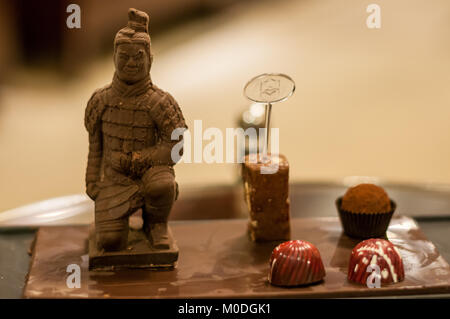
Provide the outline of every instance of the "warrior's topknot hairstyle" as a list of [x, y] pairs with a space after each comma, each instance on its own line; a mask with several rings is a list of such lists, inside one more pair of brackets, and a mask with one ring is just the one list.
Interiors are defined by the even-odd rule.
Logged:
[[128, 12], [128, 22], [127, 26], [118, 31], [115, 37], [114, 42], [114, 51], [119, 44], [126, 43], [140, 43], [144, 45], [147, 49], [149, 55], [150, 57], [150, 47], [151, 43], [150, 38], [148, 31], [149, 16], [145, 12], [132, 8], [130, 8]]

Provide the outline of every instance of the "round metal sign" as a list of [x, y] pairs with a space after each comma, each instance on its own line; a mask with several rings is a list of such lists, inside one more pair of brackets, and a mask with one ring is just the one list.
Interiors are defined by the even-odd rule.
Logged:
[[259, 103], [273, 103], [283, 101], [290, 97], [295, 90], [295, 84], [293, 80], [288, 76], [284, 74], [272, 73], [267, 73], [256, 76], [252, 79], [245, 85], [244, 89], [244, 93], [247, 98], [252, 101]]

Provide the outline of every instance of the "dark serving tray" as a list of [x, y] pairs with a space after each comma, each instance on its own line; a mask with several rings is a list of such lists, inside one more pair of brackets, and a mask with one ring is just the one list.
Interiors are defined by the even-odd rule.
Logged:
[[[293, 239], [303, 239], [314, 243], [321, 253], [327, 274], [323, 282], [311, 286], [292, 288], [281, 288], [270, 285], [267, 280], [269, 256], [276, 243], [259, 244], [251, 242], [246, 236], [246, 220], [229, 220], [178, 222], [173, 222], [171, 228], [181, 250], [177, 269], [169, 271], [135, 270], [124, 270], [108, 272], [89, 272], [87, 249], [88, 227], [78, 226], [41, 227], [38, 231], [27, 283], [24, 292], [25, 298], [226, 298], [345, 297], [400, 296], [415, 294], [450, 293], [450, 266], [439, 253], [433, 243], [427, 239], [414, 221], [406, 216], [392, 219], [387, 235], [400, 251], [405, 265], [405, 281], [374, 289], [348, 282], [346, 278], [347, 267], [351, 250], [360, 241], [351, 239], [343, 235], [338, 217], [329, 218], [297, 218], [292, 220]], [[78, 264], [81, 268], [81, 288], [70, 288], [65, 284], [68, 274], [66, 270], [69, 264]]]

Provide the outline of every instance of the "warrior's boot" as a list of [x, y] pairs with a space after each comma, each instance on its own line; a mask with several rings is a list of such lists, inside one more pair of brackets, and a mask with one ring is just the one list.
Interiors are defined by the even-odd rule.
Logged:
[[158, 221], [152, 220], [151, 216], [155, 213], [156, 208], [148, 208], [146, 205], [146, 211], [151, 213], [144, 215], [144, 230], [149, 240], [154, 248], [159, 249], [170, 249], [167, 220], [162, 220]]
[[150, 204], [150, 202], [145, 205], [143, 212], [143, 228], [149, 240], [154, 248], [161, 249], [169, 249], [170, 247], [167, 222], [169, 214], [173, 204], [173, 198], [161, 198], [160, 201], [166, 201], [171, 200], [172, 202], [168, 205], [158, 205], [157, 201], [153, 200], [153, 205]]

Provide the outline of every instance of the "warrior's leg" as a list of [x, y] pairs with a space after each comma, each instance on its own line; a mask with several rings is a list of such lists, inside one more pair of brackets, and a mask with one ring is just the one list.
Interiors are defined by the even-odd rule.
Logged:
[[126, 185], [119, 184], [109, 181], [103, 183], [101, 191], [95, 201], [95, 228], [97, 245], [98, 249], [108, 251], [116, 251], [125, 249], [127, 245], [129, 228], [129, 215], [142, 206], [143, 202], [142, 197], [138, 192], [140, 187], [136, 184]]
[[171, 209], [176, 197], [176, 185], [173, 168], [168, 166], [157, 166], [149, 169], [142, 178], [145, 200], [145, 204], [143, 212], [144, 226], [144, 230], [155, 248], [164, 249], [169, 249], [169, 243], [167, 222]]
[[96, 240], [98, 250], [113, 251], [117, 251], [125, 249], [127, 245], [128, 237], [128, 217], [122, 217], [124, 218], [102, 221], [96, 221]]

